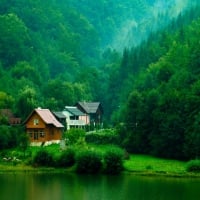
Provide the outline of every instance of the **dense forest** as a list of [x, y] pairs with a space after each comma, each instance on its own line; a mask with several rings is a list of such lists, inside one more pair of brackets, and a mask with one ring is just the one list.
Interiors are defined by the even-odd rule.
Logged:
[[17, 116], [25, 119], [34, 107], [42, 107], [57, 111], [63, 109], [67, 105], [73, 105], [78, 101], [101, 101], [104, 108], [105, 124], [116, 126], [121, 138], [122, 146], [131, 152], [145, 153], [165, 157], [183, 159], [194, 158], [200, 156], [200, 72], [199, 68], [200, 62], [200, 9], [198, 1], [178, 0], [163, 1], [159, 0], [101, 0], [97, 1], [87, 0], [76, 1], [72, 0], [51, 0], [47, 2], [39, 0], [1, 0], [0, 9], [0, 108], [11, 108]]

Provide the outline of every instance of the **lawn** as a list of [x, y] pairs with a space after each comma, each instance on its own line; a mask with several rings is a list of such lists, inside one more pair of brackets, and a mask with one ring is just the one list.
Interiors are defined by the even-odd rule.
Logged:
[[142, 155], [131, 155], [129, 160], [127, 160], [124, 162], [124, 166], [125, 170], [130, 171], [139, 172], [146, 171], [162, 173], [176, 173], [178, 174], [185, 173], [187, 163], [185, 162], [175, 160], [171, 160], [153, 157], [154, 156]]

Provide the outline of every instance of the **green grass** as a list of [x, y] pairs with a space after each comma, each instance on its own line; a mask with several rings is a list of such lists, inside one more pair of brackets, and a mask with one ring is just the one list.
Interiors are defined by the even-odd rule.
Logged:
[[130, 171], [147, 171], [165, 173], [185, 173], [186, 171], [186, 162], [179, 161], [175, 160], [171, 160], [153, 157], [154, 156], [142, 155], [131, 155], [129, 160], [127, 160], [124, 162], [124, 166], [125, 170]]
[[[183, 176], [188, 174], [190, 175], [191, 174], [186, 171], [187, 166], [187, 162], [180, 161], [176, 160], [172, 160], [159, 158], [147, 155], [135, 155], [131, 154], [130, 159], [126, 160], [124, 160], [124, 171], [136, 173], [141, 174], [152, 175], [155, 174], [178, 175]], [[0, 163], [0, 171], [7, 171], [11, 170], [16, 171], [25, 170], [41, 170], [38, 168], [39, 169], [34, 169], [30, 166], [25, 165], [25, 161], [30, 157], [26, 157], [25, 160], [15, 166], [12, 162], [8, 163], [1, 160]], [[27, 151], [27, 155], [29, 155], [33, 157], [36, 153], [38, 151], [42, 148], [44, 148], [55, 156], [59, 156], [61, 152], [60, 147], [60, 146], [56, 144], [45, 147], [29, 147]], [[77, 152], [81, 150], [81, 149], [88, 148], [94, 149], [102, 153], [103, 155], [108, 149], [112, 148], [117, 146], [109, 145], [93, 145], [89, 144], [89, 145], [75, 147], [75, 151]], [[9, 154], [12, 155], [12, 154], [17, 155], [17, 154], [21, 155], [23, 154], [20, 150], [16, 149], [12, 149], [14, 150], [10, 150]]]
[[117, 146], [112, 144], [102, 144], [98, 145], [92, 144], [88, 144], [87, 147], [90, 148], [94, 149], [103, 153], [104, 153], [110, 149], [114, 148], [118, 148], [121, 149]]
[[48, 146], [42, 147], [37, 147], [35, 146], [29, 147], [28, 151], [31, 151], [33, 156], [37, 153], [36, 152], [42, 149], [44, 149], [56, 156], [60, 154], [61, 150], [60, 152], [60, 145], [58, 144], [53, 144]]

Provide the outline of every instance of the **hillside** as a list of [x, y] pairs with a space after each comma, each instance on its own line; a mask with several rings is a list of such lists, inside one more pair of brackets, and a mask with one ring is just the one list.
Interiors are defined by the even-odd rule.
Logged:
[[[108, 119], [111, 114], [118, 106], [119, 99], [126, 97], [121, 93], [114, 101], [110, 99], [119, 89], [118, 85], [112, 86], [115, 82], [113, 79], [117, 79], [118, 67], [121, 61], [121, 51], [124, 46], [130, 47], [137, 45], [159, 28], [163, 28], [182, 11], [189, 8], [191, 6], [187, 0], [182, 1], [174, 0], [164, 2], [160, 0], [127, 0], [123, 1], [119, 0], [103, 0], [96, 2], [89, 0], [83, 1], [61, 0], [53, 0], [46, 2], [39, 0], [14, 0], [10, 1], [2, 0], [0, 7], [0, 75], [0, 92], [0, 108], [10, 107], [19, 116], [25, 118], [34, 107], [47, 107], [54, 110], [60, 110], [66, 105], [72, 105], [77, 101], [83, 100], [92, 101], [101, 101], [106, 109], [105, 115]], [[156, 59], [163, 54], [159, 52], [156, 56]], [[140, 62], [144, 62], [140, 56]], [[132, 27], [137, 25], [137, 29]], [[114, 52], [113, 47], [117, 49]]]
[[75, 1], [71, 0], [70, 3], [73, 7], [85, 16], [94, 27], [98, 34], [100, 38], [100, 44], [102, 48], [109, 47], [113, 48], [119, 51], [123, 51], [124, 47], [130, 47], [137, 46], [143, 40], [151, 33], [166, 26], [170, 21], [178, 16], [182, 12], [190, 7], [194, 4], [196, 4], [196, 1], [191, 2], [187, 0], [171, 0], [167, 1], [157, 0], [115, 0], [99, 0], [97, 3], [91, 0], [81, 1]]
[[[105, 71], [98, 67], [103, 65], [108, 61], [104, 53], [103, 60], [100, 53], [104, 50], [105, 46], [117, 46], [113, 43], [126, 44], [121, 37], [124, 35], [122, 29], [131, 28], [127, 21], [134, 20], [139, 23], [146, 19], [147, 13], [156, 17], [160, 14], [158, 11], [161, 7], [172, 12], [171, 8], [168, 8], [168, 4], [160, 4], [161, 1], [149, 1], [143, 0], [127, 1], [110, 1], [102, 0], [97, 2], [91, 1], [53, 0], [46, 2], [39, 0], [14, 0], [10, 1], [2, 0], [0, 7], [0, 79], [0, 108], [10, 107], [18, 116], [25, 118], [34, 107], [47, 107], [54, 110], [62, 109], [66, 105], [73, 105], [76, 101], [83, 100], [96, 100], [108, 103], [104, 95], [107, 87], [109, 72]], [[141, 40], [144, 36], [142, 35], [132, 40], [132, 36], [127, 38], [132, 41], [129, 45]], [[165, 19], [169, 15], [162, 12]], [[121, 56], [117, 55], [115, 61], [119, 60]], [[176, 16], [178, 12], [173, 11]], [[150, 25], [143, 26], [144, 29]], [[145, 34], [150, 31], [145, 30]]]
[[114, 97], [119, 108], [113, 117], [117, 122], [115, 123], [123, 122], [119, 128], [124, 147], [133, 152], [146, 153], [162, 157], [183, 159], [192, 158], [198, 158], [200, 154], [199, 113], [200, 109], [199, 104], [200, 100], [199, 95], [199, 83], [200, 75], [199, 64], [200, 48], [199, 44], [200, 16], [200, 8], [197, 7], [180, 17], [176, 22], [171, 24], [165, 29], [153, 35], [145, 42], [138, 47], [131, 50], [125, 50], [122, 61], [118, 69], [118, 79], [121, 83], [119, 87], [115, 89], [115, 94], [121, 94], [119, 98]]

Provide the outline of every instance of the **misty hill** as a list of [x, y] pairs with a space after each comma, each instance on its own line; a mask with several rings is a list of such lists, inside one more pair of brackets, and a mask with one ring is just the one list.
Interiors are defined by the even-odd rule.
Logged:
[[197, 3], [195, 1], [181, 0], [171, 0], [167, 1], [159, 0], [123, 0], [125, 1], [117, 0], [103, 0], [95, 1], [89, 0], [75, 1], [71, 0], [71, 5], [77, 10], [84, 15], [95, 28], [98, 33], [100, 40], [101, 47], [110, 47], [121, 51], [126, 47], [132, 47], [137, 45], [143, 40], [151, 33], [166, 26], [170, 21], [178, 16], [182, 12]]
[[[66, 105], [72, 105], [77, 101], [86, 100], [101, 101], [105, 104], [110, 106], [107, 113], [111, 113], [115, 104], [111, 98], [113, 91], [108, 88], [118, 88], [118, 86], [110, 87], [110, 80], [114, 84], [116, 79], [117, 67], [121, 61], [120, 53], [104, 49], [104, 47], [111, 46], [121, 49], [125, 45], [133, 45], [137, 44], [149, 34], [153, 34], [157, 27], [164, 27], [169, 23], [170, 19], [175, 17], [183, 10], [190, 7], [188, 1], [171, 0], [164, 3], [160, 0], [149, 1], [145, 0], [126, 0], [122, 1], [118, 0], [102, 0], [96, 1], [84, 0], [80, 1], [66, 0], [51, 0], [47, 2], [40, 0], [14, 0], [10, 1], [2, 0], [0, 7], [0, 84], [0, 107], [11, 107], [15, 112], [24, 117], [35, 107], [46, 107], [56, 110], [62, 109]], [[113, 100], [117, 101], [124, 95], [121, 94]], [[147, 62], [139, 56], [140, 63]], [[162, 55], [160, 51], [156, 58]], [[126, 74], [132, 71], [122, 72]], [[123, 82], [127, 77], [125, 74]], [[137, 33], [135, 38], [135, 30]]]
[[[107, 94], [113, 94], [107, 96], [108, 102], [112, 102], [112, 110], [116, 110], [112, 114], [112, 118], [118, 127], [123, 147], [134, 153], [150, 154], [163, 157], [181, 159], [199, 158], [200, 154], [200, 130], [199, 126], [200, 120], [200, 69], [199, 71], [200, 63], [200, 45], [199, 41], [200, 19], [200, 8], [196, 7], [183, 15], [164, 29], [152, 35], [138, 46], [129, 50], [125, 48], [121, 62], [116, 66], [113, 65], [114, 70], [110, 73], [110, 81]], [[118, 86], [114, 84], [115, 80], [119, 82]]]

